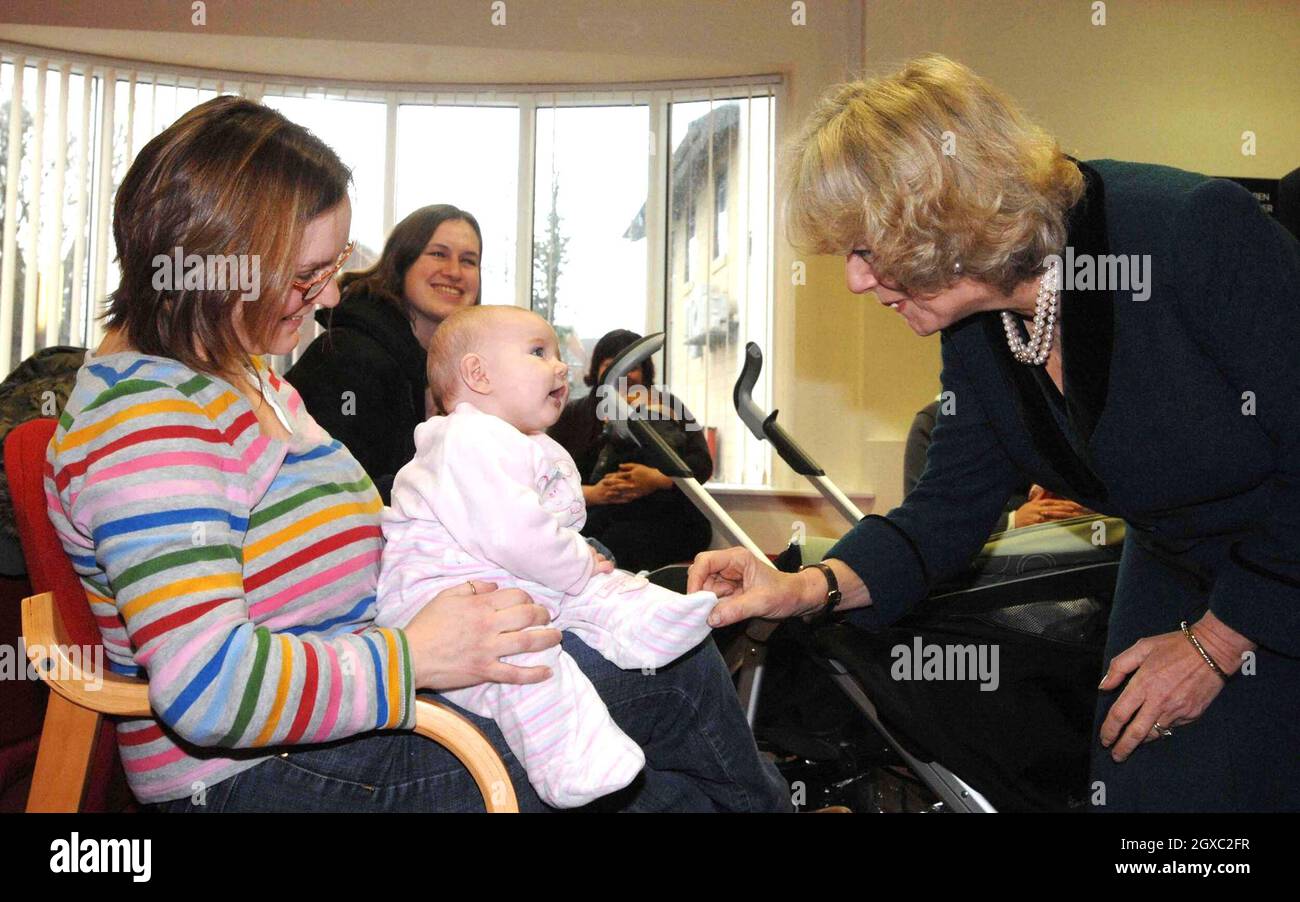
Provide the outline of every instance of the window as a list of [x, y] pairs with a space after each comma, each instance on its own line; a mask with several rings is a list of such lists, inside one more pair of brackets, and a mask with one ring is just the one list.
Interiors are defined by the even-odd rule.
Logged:
[[[672, 157], [669, 178], [668, 278], [669, 362], [667, 383], [704, 425], [719, 427], [715, 464], [715, 480], [738, 484], [765, 484], [769, 475], [769, 455], [736, 421], [731, 394], [748, 340], [768, 349], [772, 300], [771, 172], [772, 140], [772, 98], [750, 96], [670, 105]], [[697, 222], [700, 211], [708, 211], [708, 221]], [[707, 259], [700, 246], [711, 249]]]
[[[5, 372], [39, 348], [67, 342], [76, 331], [72, 325], [74, 306], [84, 299], [89, 225], [82, 193], [90, 191], [89, 172], [97, 140], [91, 111], [98, 105], [93, 81], [87, 90], [87, 79], [62, 69], [22, 67], [18, 121], [14, 122], [15, 64], [0, 63], [0, 191], [5, 191], [5, 202], [0, 207], [0, 234], [4, 234], [0, 265], [0, 367]], [[60, 127], [60, 122], [81, 121], [83, 108], [88, 128]], [[17, 129], [17, 143], [11, 152], [14, 125]]]
[[[560, 336], [576, 397], [595, 341], [613, 329], [668, 332], [658, 377], [717, 437], [716, 481], [762, 485], [768, 481], [768, 449], [748, 436], [731, 408], [731, 391], [746, 340], [769, 347], [772, 294], [771, 158], [775, 76], [697, 85], [640, 85], [566, 91], [453, 86], [317, 84], [269, 76], [255, 84], [245, 75], [188, 69], [182, 75], [132, 62], [41, 52], [0, 43], [0, 248], [0, 373], [38, 349], [58, 343], [93, 345], [100, 338], [102, 302], [117, 283], [110, 229], [113, 194], [137, 152], [182, 113], [218, 93], [238, 93], [276, 108], [329, 143], [353, 172], [353, 237], [359, 242], [348, 268], [362, 268], [376, 259], [393, 224], [422, 205], [449, 202], [476, 215], [484, 235], [482, 278], [484, 302], [531, 307], [552, 321]], [[301, 349], [317, 330], [305, 324]]]
[[554, 324], [565, 360], [570, 364], [570, 385], [573, 398], [586, 393], [583, 375], [589, 367], [589, 355], [596, 342], [611, 329], [627, 329], [644, 334], [658, 328], [657, 319], [650, 317], [646, 302], [647, 280], [646, 233], [631, 227], [648, 199], [649, 108], [643, 105], [543, 108], [536, 110], [536, 138], [531, 308]]
[[481, 262], [481, 291], [485, 304], [513, 304], [516, 298], [519, 127], [520, 113], [517, 107], [464, 106], [406, 103], [398, 105], [396, 147], [395, 223], [420, 207], [447, 202], [474, 215], [483, 233], [483, 252]]
[[300, 96], [287, 96], [268, 92], [260, 98], [264, 104], [282, 113], [290, 120], [305, 127], [332, 148], [352, 173], [352, 189], [350, 195], [352, 210], [351, 234], [358, 244], [347, 264], [348, 269], [364, 268], [376, 260], [386, 235], [384, 220], [384, 166], [385, 142], [375, 139], [386, 132], [386, 105], [380, 102], [341, 99], [317, 93]]

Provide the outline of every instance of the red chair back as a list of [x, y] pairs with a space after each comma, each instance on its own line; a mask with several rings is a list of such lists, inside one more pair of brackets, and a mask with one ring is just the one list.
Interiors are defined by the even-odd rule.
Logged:
[[[57, 425], [54, 419], [42, 418], [29, 421], [14, 428], [4, 440], [4, 463], [14, 509], [17, 527], [30, 582], [35, 593], [52, 592], [65, 627], [74, 644], [86, 646], [102, 645], [102, 638], [82, 586], [49, 518], [44, 483], [47, 450]], [[131, 801], [120, 762], [116, 753], [116, 738], [113, 721], [105, 717], [81, 810], [88, 811], [120, 810]]]
[[35, 593], [53, 592], [60, 615], [74, 644], [99, 645], [102, 639], [80, 582], [48, 516], [48, 502], [45, 493], [46, 452], [57, 425], [55, 419], [43, 418], [29, 421], [14, 428], [4, 441], [4, 461], [16, 518], [16, 523], [31, 584]]

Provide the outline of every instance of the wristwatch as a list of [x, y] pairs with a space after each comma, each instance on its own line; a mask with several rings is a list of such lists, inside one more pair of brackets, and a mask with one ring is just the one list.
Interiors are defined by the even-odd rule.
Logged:
[[823, 561], [805, 565], [800, 568], [800, 572], [807, 569], [814, 568], [820, 570], [826, 578], [828, 588], [824, 606], [811, 617], [809, 622], [815, 624], [822, 624], [833, 619], [835, 610], [843, 598], [839, 588], [837, 579], [831, 567]]

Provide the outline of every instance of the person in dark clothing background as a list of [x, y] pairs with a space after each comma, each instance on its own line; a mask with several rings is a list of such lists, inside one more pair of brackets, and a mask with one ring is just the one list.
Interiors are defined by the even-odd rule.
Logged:
[[[712, 526], [668, 477], [650, 465], [644, 451], [633, 444], [624, 445], [605, 435], [597, 386], [614, 358], [642, 336], [626, 330], [614, 330], [601, 338], [593, 350], [590, 368], [583, 380], [592, 390], [583, 397], [570, 402], [548, 434], [572, 454], [582, 476], [588, 517], [582, 534], [603, 544], [614, 554], [618, 567], [636, 572], [687, 561], [711, 545]], [[713, 465], [702, 428], [675, 400], [659, 389], [656, 400], [662, 403], [651, 422], [670, 445], [678, 451], [701, 484], [712, 475]], [[654, 386], [654, 360], [648, 360], [627, 375], [627, 386]], [[670, 410], [683, 410], [684, 420], [663, 417]], [[640, 393], [629, 391], [631, 404]]]
[[368, 270], [343, 274], [341, 281], [342, 300], [336, 309], [318, 311], [317, 320], [328, 330], [314, 341], [285, 376], [300, 393], [310, 414], [330, 435], [341, 442], [363, 466], [387, 505], [395, 473], [414, 456], [414, 428], [427, 418], [426, 347], [441, 321], [461, 306], [481, 303], [480, 270], [482, 243], [480, 226], [472, 215], [453, 206], [442, 204], [423, 207], [406, 216], [392, 231], [376, 264]]

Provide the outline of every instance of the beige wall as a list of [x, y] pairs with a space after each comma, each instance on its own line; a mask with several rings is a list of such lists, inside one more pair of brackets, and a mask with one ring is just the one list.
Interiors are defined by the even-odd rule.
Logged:
[[[866, 66], [934, 50], [961, 60], [1017, 98], [1032, 116], [1060, 138], [1067, 152], [1089, 157], [1109, 157], [1161, 163], [1218, 175], [1277, 177], [1300, 165], [1300, 4], [1290, 0], [1114, 0], [1106, 3], [1106, 25], [1092, 26], [1089, 1], [1044, 2], [1032, 0], [875, 0], [867, 5], [865, 34]], [[1241, 154], [1241, 133], [1247, 129], [1258, 134], [1257, 156]]]
[[[7, 0], [0, 16], [0, 38], [71, 49], [199, 66], [361, 80], [492, 82], [601, 82], [783, 73], [789, 82], [777, 132], [786, 135], [826, 87], [857, 70], [886, 68], [922, 51], [940, 51], [964, 61], [1012, 94], [1073, 153], [1159, 162], [1220, 174], [1279, 176], [1300, 163], [1300, 2], [1109, 0], [1105, 26], [1091, 25], [1092, 5], [1082, 0], [809, 0], [806, 26], [793, 26], [787, 0], [620, 0], [507, 0], [507, 27], [491, 27], [488, 0], [443, 3], [409, 0], [372, 4], [211, 0], [205, 28], [192, 27], [186, 1], [51, 4], [44, 0]], [[777, 246], [776, 403], [789, 427], [846, 490], [875, 491], [877, 510], [891, 507], [901, 495], [901, 446], [913, 413], [938, 391], [938, 339], [918, 339], [890, 312], [845, 290], [840, 260], [808, 259], [807, 285], [790, 286], [792, 251]], [[766, 536], [807, 511], [746, 503], [741, 519]], [[1240, 155], [1241, 131], [1257, 133], [1257, 156]], [[777, 464], [782, 485], [800, 484]]]

